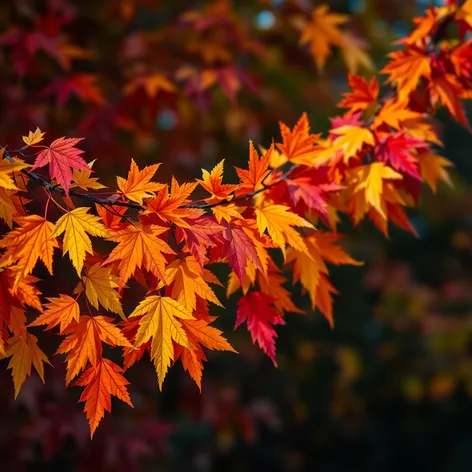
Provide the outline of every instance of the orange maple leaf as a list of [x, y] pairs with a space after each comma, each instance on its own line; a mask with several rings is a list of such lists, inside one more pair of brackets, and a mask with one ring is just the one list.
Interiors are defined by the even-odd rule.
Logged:
[[111, 412], [111, 395], [115, 396], [132, 407], [133, 407], [126, 386], [130, 384], [122, 374], [123, 369], [108, 359], [101, 359], [98, 363], [89, 367], [75, 383], [76, 386], [83, 386], [85, 388], [78, 402], [85, 402], [85, 410], [90, 427], [91, 436], [92, 438], [99, 423], [104, 416], [105, 411]]
[[52, 265], [54, 248], [60, 247], [55, 238], [52, 237], [54, 226], [52, 223], [37, 215], [30, 215], [17, 218], [16, 221], [20, 226], [6, 234], [0, 242], [0, 247], [7, 249], [0, 260], [0, 264], [4, 264], [9, 265], [16, 262], [14, 289], [22, 279], [32, 272], [38, 260], [43, 261], [50, 274], [54, 274]]
[[322, 5], [315, 8], [312, 14], [311, 20], [307, 23], [303, 30], [300, 40], [300, 44], [310, 43], [310, 51], [316, 62], [318, 69], [322, 70], [330, 53], [332, 45], [340, 47], [344, 45], [344, 39], [339, 26], [343, 24], [348, 20], [348, 16], [329, 12], [329, 5]]
[[119, 261], [120, 281], [119, 285], [121, 289], [138, 268], [144, 268], [160, 279], [165, 281], [165, 268], [167, 264], [166, 257], [162, 254], [176, 254], [163, 239], [158, 237], [169, 229], [155, 225], [128, 225], [125, 229], [112, 233], [109, 240], [119, 243], [113, 250], [105, 262], [105, 265], [115, 261]]
[[80, 316], [79, 321], [71, 323], [64, 331], [66, 337], [57, 350], [55, 354], [62, 354], [67, 353], [67, 363], [66, 386], [72, 381], [89, 362], [94, 366], [101, 360], [102, 352], [102, 341], [112, 346], [118, 346], [131, 347], [130, 343], [117, 326], [113, 324], [111, 318], [102, 316]]
[[196, 218], [202, 215], [204, 211], [200, 209], [192, 208], [183, 208], [183, 206], [191, 201], [189, 197], [199, 183], [183, 183], [181, 186], [173, 176], [170, 189], [166, 184], [159, 192], [156, 197], [147, 201], [145, 206], [148, 210], [153, 211], [165, 222], [172, 222], [181, 227], [190, 227], [190, 223], [186, 221], [186, 218]]
[[247, 170], [235, 167], [236, 170], [241, 182], [236, 194], [238, 195], [250, 193], [261, 188], [264, 181], [270, 171], [269, 166], [270, 166], [271, 156], [274, 147], [273, 143], [268, 150], [260, 158], [258, 152], [254, 147], [252, 141], [249, 142], [249, 169]]
[[430, 59], [424, 50], [412, 47], [406, 50], [396, 51], [389, 54], [391, 61], [383, 68], [381, 72], [389, 75], [387, 82], [396, 84], [398, 95], [398, 100], [402, 102], [408, 99], [410, 95], [417, 87], [419, 82], [422, 77], [429, 78], [431, 75], [431, 70]]
[[210, 202], [226, 199], [232, 192], [236, 190], [237, 186], [229, 184], [223, 184], [222, 182], [223, 176], [224, 160], [222, 160], [213, 168], [211, 173], [204, 169], [202, 170], [202, 174], [203, 180], [196, 179], [204, 189], [212, 195], [212, 199], [207, 199], [206, 201]]
[[310, 134], [310, 126], [308, 120], [307, 114], [303, 113], [301, 117], [291, 131], [284, 123], [279, 122], [280, 130], [282, 137], [283, 143], [275, 143], [280, 152], [284, 154], [287, 159], [296, 164], [308, 165], [308, 166], [312, 165], [313, 157], [316, 150], [315, 144], [321, 134]]
[[160, 163], [145, 167], [140, 171], [136, 163], [133, 159], [131, 163], [127, 179], [121, 177], [117, 177], [117, 184], [122, 194], [130, 200], [134, 201], [142, 205], [144, 198], [149, 198], [153, 196], [155, 192], [163, 188], [164, 184], [153, 182], [151, 180], [161, 164]]
[[178, 344], [174, 344], [174, 355], [176, 360], [180, 357], [184, 369], [188, 372], [201, 391], [201, 382], [203, 370], [203, 361], [207, 360], [201, 346], [203, 346], [211, 350], [237, 352], [222, 335], [221, 331], [214, 327], [209, 325], [215, 318], [209, 317], [208, 318], [192, 319], [182, 319], [181, 324], [189, 340], [190, 350]]
[[350, 115], [358, 111], [364, 111], [377, 101], [379, 93], [379, 85], [376, 77], [375, 76], [368, 82], [362, 77], [352, 74], [348, 74], [349, 85], [353, 92], [346, 92], [343, 99], [339, 102], [338, 107], [349, 109], [348, 114]]
[[60, 324], [60, 333], [63, 333], [73, 320], [79, 321], [80, 309], [77, 301], [68, 295], [60, 294], [58, 298], [51, 297], [46, 299], [50, 302], [45, 305], [46, 310], [32, 322], [29, 326], [49, 325], [44, 329], [48, 330]]

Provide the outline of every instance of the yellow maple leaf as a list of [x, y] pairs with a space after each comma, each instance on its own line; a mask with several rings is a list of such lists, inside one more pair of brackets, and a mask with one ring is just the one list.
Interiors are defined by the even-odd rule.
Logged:
[[85, 293], [91, 305], [98, 309], [99, 307], [99, 303], [107, 310], [120, 315], [124, 320], [125, 317], [122, 306], [120, 301], [120, 297], [117, 291], [119, 278], [113, 275], [110, 267], [102, 266], [98, 263], [89, 268], [81, 278], [85, 288]]
[[235, 218], [237, 219], [241, 218], [241, 214], [245, 207], [239, 207], [235, 204], [230, 203], [230, 204], [216, 206], [211, 208], [211, 209], [217, 220], [219, 224], [223, 218], [225, 220], [228, 222]]
[[95, 160], [87, 163], [90, 170], [76, 169], [75, 167], [73, 170], [73, 184], [71, 184], [70, 188], [78, 187], [84, 190], [92, 189], [96, 190], [106, 188], [105, 186], [99, 183], [97, 177], [91, 177], [92, 168]]
[[[193, 256], [188, 256], [183, 259], [177, 259], [170, 264], [166, 270], [166, 281], [169, 285], [173, 282], [171, 294], [171, 297], [187, 308], [190, 313], [195, 310], [197, 302], [196, 295], [219, 306], [222, 306], [220, 302], [211, 288], [206, 281], [204, 277], [208, 278], [214, 275], [209, 270], [203, 269]], [[216, 282], [213, 277], [212, 282]]]
[[6, 357], [11, 357], [8, 367], [12, 372], [15, 394], [16, 399], [24, 382], [31, 373], [31, 368], [33, 364], [44, 384], [44, 362], [50, 364], [47, 357], [36, 344], [38, 340], [34, 335], [27, 333], [26, 338], [20, 337], [15, 337], [9, 340], [9, 345], [6, 351]]
[[344, 163], [348, 163], [351, 158], [355, 158], [362, 149], [364, 145], [374, 146], [375, 140], [373, 133], [367, 128], [351, 125], [346, 125], [331, 130], [330, 133], [335, 136], [330, 145], [328, 144], [321, 150], [316, 152], [315, 160], [314, 161], [316, 165], [322, 165], [336, 157], [337, 153], [341, 151]]
[[360, 192], [366, 203], [370, 204], [386, 220], [385, 204], [382, 198], [382, 196], [384, 189], [384, 180], [399, 180], [403, 178], [402, 175], [392, 169], [381, 162], [376, 162], [357, 168], [355, 172], [359, 182], [355, 188], [355, 192]]
[[190, 348], [186, 332], [183, 328], [178, 319], [194, 319], [191, 313], [183, 306], [175, 300], [169, 297], [153, 296], [149, 296], [142, 301], [130, 315], [129, 317], [142, 316], [136, 338], [135, 346], [138, 347], [149, 340], [152, 336], [151, 353], [151, 357], [154, 362], [158, 378], [159, 387], [162, 391], [162, 385], [171, 362], [174, 358], [174, 352], [172, 341], [187, 348]]
[[6, 234], [4, 238], [0, 241], [0, 247], [7, 248], [1, 259], [2, 263], [9, 264], [16, 263], [14, 289], [22, 279], [32, 272], [36, 264], [38, 259], [42, 260], [52, 276], [53, 270], [52, 264], [54, 248], [60, 247], [53, 236], [54, 225], [39, 215], [30, 215], [17, 218], [18, 227]]
[[87, 233], [96, 237], [108, 237], [108, 231], [97, 216], [88, 214], [89, 208], [83, 207], [79, 207], [61, 216], [56, 223], [51, 239], [64, 233], [63, 248], [63, 254], [68, 253], [74, 267], [80, 277], [86, 253], [93, 254], [92, 243]]
[[330, 53], [332, 45], [339, 46], [344, 46], [344, 39], [339, 26], [343, 24], [348, 20], [348, 16], [329, 12], [329, 5], [322, 5], [314, 9], [311, 20], [304, 27], [300, 41], [301, 44], [310, 43], [310, 51], [316, 62], [318, 69], [322, 70]]
[[431, 188], [434, 193], [436, 193], [438, 179], [441, 180], [452, 186], [452, 183], [449, 174], [446, 168], [453, 166], [453, 163], [447, 159], [441, 156], [430, 153], [423, 153], [418, 156], [419, 160], [420, 172], [421, 175]]
[[270, 204], [260, 208], [256, 208], [256, 218], [258, 230], [261, 235], [267, 230], [274, 244], [280, 247], [285, 257], [285, 249], [286, 243], [302, 252], [306, 252], [306, 246], [301, 235], [292, 226], [304, 227], [314, 229], [313, 225], [301, 217], [290, 211], [289, 207], [282, 205]]
[[166, 185], [150, 181], [160, 166], [160, 163], [147, 166], [140, 170], [134, 160], [132, 159], [127, 179], [121, 177], [117, 177], [117, 183], [121, 193], [129, 199], [140, 204], [143, 204], [143, 199], [153, 197], [155, 192], [163, 188]]
[[34, 132], [30, 131], [29, 130], [28, 136], [22, 136], [22, 138], [24, 142], [27, 146], [31, 146], [38, 143], [42, 141], [45, 133], [46, 132], [42, 132], [38, 126]]
[[[0, 187], [4, 189], [15, 190], [19, 190], [16, 183], [12, 177], [11, 173], [30, 167], [30, 164], [26, 163], [20, 159], [16, 159], [12, 162], [6, 159], [2, 159], [0, 154]], [[3, 148], [0, 152], [3, 153], [4, 149]]]

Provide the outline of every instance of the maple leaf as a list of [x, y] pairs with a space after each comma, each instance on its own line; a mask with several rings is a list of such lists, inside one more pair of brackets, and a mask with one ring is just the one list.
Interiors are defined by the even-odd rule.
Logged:
[[57, 99], [57, 104], [62, 108], [66, 103], [73, 94], [84, 103], [92, 103], [101, 106], [105, 105], [106, 101], [100, 89], [96, 83], [97, 79], [97, 75], [93, 74], [85, 74], [79, 73], [68, 76], [55, 78], [42, 92], [45, 95], [55, 95]]
[[212, 207], [211, 210], [219, 224], [223, 220], [227, 221], [228, 223], [232, 220], [236, 218], [237, 219], [241, 218], [241, 213], [244, 211], [245, 207], [240, 207], [235, 204], [229, 204]]
[[279, 150], [287, 159], [296, 164], [308, 165], [308, 166], [312, 165], [312, 160], [316, 150], [315, 144], [320, 136], [319, 134], [310, 134], [310, 127], [307, 114], [303, 113], [299, 120], [291, 131], [284, 123], [279, 122], [283, 143], [276, 143], [276, 146]]
[[120, 315], [123, 319], [125, 317], [118, 292], [116, 290], [118, 287], [118, 278], [111, 273], [111, 268], [103, 266], [99, 263], [97, 263], [87, 270], [82, 277], [82, 281], [85, 289], [85, 293], [91, 305], [97, 309], [99, 308], [99, 303], [107, 310]]
[[24, 214], [24, 208], [22, 204], [24, 205], [24, 199], [17, 195], [15, 191], [11, 190], [7, 190], [0, 187], [0, 216], [7, 224], [11, 229], [13, 226], [13, 219], [16, 215], [20, 214]]
[[36, 144], [42, 141], [44, 136], [45, 132], [42, 132], [38, 126], [34, 132], [30, 131], [29, 130], [28, 136], [22, 136], [22, 138], [24, 142], [27, 146], [31, 146]]
[[175, 254], [166, 242], [158, 236], [167, 231], [169, 229], [155, 225], [146, 225], [140, 226], [128, 225], [125, 229], [112, 233], [109, 240], [119, 243], [113, 250], [105, 262], [105, 265], [115, 261], [119, 261], [120, 280], [119, 285], [121, 289], [138, 268], [144, 268], [165, 282], [165, 268], [167, 264], [166, 257], [162, 254]]
[[277, 335], [273, 325], [284, 325], [285, 322], [278, 311], [272, 305], [274, 300], [268, 295], [261, 292], [251, 292], [241, 298], [238, 302], [237, 316], [235, 325], [235, 329], [246, 321], [248, 329], [251, 335], [254, 344], [257, 342], [262, 349], [268, 356], [277, 368], [277, 364], [275, 358], [275, 339]]
[[95, 208], [97, 212], [104, 224], [107, 229], [111, 231], [117, 231], [121, 230], [125, 228], [125, 224], [122, 222], [123, 216], [128, 208], [119, 206], [113, 208], [113, 211], [110, 211], [106, 208], [96, 203]]
[[416, 122], [420, 121], [422, 115], [419, 112], [408, 109], [408, 102], [398, 102], [395, 97], [383, 104], [382, 108], [377, 113], [373, 121], [373, 128], [376, 128], [385, 125], [399, 130], [405, 126], [405, 122]]
[[413, 21], [417, 26], [409, 35], [401, 41], [407, 44], [410, 43], [415, 43], [425, 38], [431, 34], [433, 30], [436, 26], [438, 17], [438, 9], [429, 6], [426, 12], [426, 16], [417, 17], [413, 18]]
[[157, 374], [160, 391], [162, 389], [162, 385], [171, 362], [174, 358], [173, 341], [189, 349], [190, 347], [187, 335], [178, 319], [194, 319], [192, 315], [186, 308], [176, 301], [169, 297], [153, 296], [147, 296], [128, 317], [142, 316], [136, 338], [135, 346], [138, 347], [149, 340], [152, 336], [151, 353], [151, 358], [154, 362]]
[[60, 323], [60, 333], [63, 333], [73, 320], [79, 321], [80, 309], [77, 301], [68, 295], [60, 294], [58, 298], [52, 297], [46, 299], [50, 302], [45, 305], [45, 311], [27, 326], [36, 326], [47, 325], [46, 330], [52, 329]]
[[57, 350], [55, 354], [62, 354], [67, 353], [67, 363], [66, 386], [72, 381], [89, 362], [95, 367], [100, 360], [102, 355], [102, 342], [115, 346], [131, 347], [132, 345], [122, 333], [118, 327], [112, 323], [113, 319], [99, 315], [97, 316], [80, 316], [79, 321], [71, 323], [64, 331], [66, 337]]
[[198, 183], [184, 183], [180, 186], [174, 176], [171, 183], [170, 192], [167, 185], [158, 193], [156, 197], [146, 202], [146, 208], [157, 213], [159, 217], [165, 222], [172, 222], [181, 227], [191, 227], [185, 218], [196, 218], [202, 215], [204, 211], [199, 209], [189, 208], [181, 208], [192, 200], [188, 198], [198, 185]]
[[348, 20], [348, 16], [329, 12], [329, 7], [326, 5], [322, 5], [315, 8], [312, 14], [311, 21], [307, 23], [302, 32], [300, 43], [303, 44], [310, 43], [310, 51], [315, 60], [319, 70], [323, 69], [330, 52], [332, 45], [339, 46], [343, 46], [345, 42], [342, 33], [337, 26], [344, 24]]
[[398, 100], [402, 102], [408, 99], [410, 94], [416, 89], [421, 77], [429, 78], [431, 74], [431, 69], [429, 56], [421, 49], [411, 47], [406, 50], [396, 51], [389, 54], [391, 61], [382, 69], [381, 73], [389, 74], [388, 83], [395, 83], [398, 91]]
[[78, 187], [84, 190], [92, 189], [97, 190], [107, 188], [98, 182], [98, 178], [94, 177], [91, 177], [92, 169], [95, 159], [87, 164], [90, 170], [73, 169], [73, 183], [70, 188]]
[[445, 106], [453, 117], [470, 131], [471, 131], [465, 112], [464, 107], [460, 99], [462, 95], [463, 89], [461, 85], [457, 80], [455, 76], [451, 74], [442, 74], [434, 73], [430, 80], [429, 86], [431, 101], [433, 108], [439, 102]]
[[17, 218], [18, 227], [6, 234], [0, 242], [0, 246], [7, 249], [0, 260], [1, 264], [11, 264], [16, 262], [15, 273], [15, 281], [14, 288], [25, 277], [32, 272], [39, 258], [42, 260], [51, 275], [53, 274], [53, 269], [52, 265], [54, 248], [60, 247], [57, 242], [53, 237], [54, 224], [37, 215], [31, 215]]
[[160, 163], [145, 167], [140, 171], [136, 163], [133, 159], [131, 163], [127, 179], [117, 177], [117, 184], [122, 194], [129, 199], [143, 205], [143, 198], [149, 198], [154, 196], [154, 192], [158, 191], [164, 187], [164, 184], [153, 182], [151, 180], [161, 164]]
[[381, 162], [374, 162], [374, 163], [358, 167], [354, 171], [357, 176], [358, 182], [354, 192], [360, 192], [367, 203], [377, 210], [382, 217], [386, 220], [385, 205], [382, 199], [382, 195], [384, 188], [384, 180], [401, 180], [403, 176]]
[[185, 227], [177, 228], [178, 240], [184, 240], [188, 249], [202, 267], [205, 263], [207, 259], [207, 250], [211, 247], [213, 247], [215, 242], [221, 235], [225, 227], [220, 224], [212, 217], [203, 216], [190, 221], [189, 229]]
[[452, 183], [449, 174], [446, 168], [452, 166], [452, 162], [441, 156], [430, 153], [420, 153], [418, 157], [419, 161], [420, 171], [422, 177], [429, 185], [434, 193], [436, 193], [437, 185], [437, 181], [441, 180], [452, 186]]
[[380, 140], [375, 148], [375, 157], [386, 164], [390, 163], [391, 167], [400, 172], [404, 172], [417, 179], [421, 179], [418, 169], [418, 159], [415, 153], [415, 149], [428, 147], [426, 143], [418, 139], [407, 136], [405, 132], [392, 133]]
[[282, 205], [271, 204], [260, 208], [256, 208], [256, 216], [258, 229], [261, 235], [267, 230], [275, 245], [280, 247], [285, 257], [285, 249], [286, 243], [295, 248], [301, 251], [306, 251], [306, 247], [301, 236], [292, 226], [304, 227], [314, 229], [313, 225], [301, 217], [290, 211], [289, 207]]
[[363, 111], [369, 108], [374, 103], [377, 101], [379, 93], [379, 85], [376, 77], [375, 76], [368, 82], [363, 77], [352, 74], [348, 74], [349, 85], [353, 91], [351, 92], [346, 92], [343, 99], [339, 102], [338, 107], [349, 109], [348, 113], [352, 114], [358, 111]]
[[325, 286], [329, 282], [323, 275], [328, 275], [329, 271], [326, 265], [327, 262], [337, 265], [343, 264], [356, 265], [362, 265], [362, 263], [355, 260], [346, 253], [341, 247], [336, 244], [343, 236], [337, 233], [318, 231], [308, 236], [305, 240], [307, 252], [302, 252], [292, 248], [288, 248], [286, 264], [293, 264], [293, 276], [294, 282], [299, 281], [310, 297], [312, 308], [318, 307], [322, 312], [332, 327], [334, 326], [331, 304], [322, 304], [319, 297], [320, 293], [325, 294], [334, 291]]
[[72, 168], [85, 170], [89, 170], [86, 161], [80, 156], [84, 151], [74, 146], [84, 138], [67, 138], [63, 137], [53, 141], [50, 146], [40, 152], [35, 161], [32, 170], [43, 167], [49, 163], [49, 173], [51, 178], [55, 178], [63, 186], [66, 196], [69, 196], [69, 192], [70, 184], [73, 179]]
[[332, 144], [327, 146], [317, 152], [314, 161], [318, 167], [338, 158], [341, 152], [343, 161], [346, 165], [351, 158], [357, 158], [365, 146], [372, 146], [376, 143], [374, 135], [369, 129], [362, 126], [352, 125], [343, 125], [338, 127], [333, 127], [330, 131], [333, 140]]
[[38, 340], [34, 335], [27, 333], [26, 337], [15, 337], [10, 339], [6, 352], [6, 357], [10, 357], [8, 368], [12, 370], [15, 394], [16, 399], [27, 376], [31, 375], [31, 368], [33, 364], [44, 384], [44, 362], [50, 364], [46, 356], [37, 345]]
[[201, 345], [211, 350], [237, 352], [222, 335], [222, 332], [209, 324], [214, 318], [209, 317], [191, 320], [185, 318], [180, 321], [189, 341], [190, 349], [185, 348], [179, 344], [175, 344], [174, 349], [175, 361], [180, 357], [184, 369], [188, 372], [201, 391], [201, 382], [203, 370], [203, 365], [202, 361], [206, 359], [203, 351]]
[[0, 148], [0, 187], [7, 190], [19, 190], [16, 183], [12, 177], [11, 173], [16, 172], [31, 166], [27, 163], [26, 163], [20, 159], [14, 159], [13, 162], [4, 158], [2, 158], [5, 148]]
[[27, 332], [25, 324], [26, 324], [26, 314], [24, 308], [12, 307], [10, 314], [10, 318], [7, 323], [9, 329], [15, 337], [21, 338], [25, 340], [27, 339]]
[[108, 237], [108, 231], [97, 216], [88, 214], [89, 208], [83, 207], [79, 207], [61, 216], [56, 223], [51, 238], [59, 236], [64, 233], [64, 240], [63, 255], [69, 253], [70, 259], [80, 278], [86, 253], [93, 254], [92, 243], [87, 233], [96, 237]]
[[133, 80], [125, 87], [124, 92], [127, 95], [134, 93], [137, 89], [142, 88], [144, 89], [149, 98], [155, 98], [160, 90], [170, 93], [175, 92], [176, 88], [174, 84], [163, 74], [159, 73], [138, 77]]
[[197, 301], [196, 297], [197, 295], [203, 299], [207, 300], [219, 306], [222, 306], [218, 299], [211, 288], [206, 281], [204, 277], [213, 277], [212, 273], [206, 269], [203, 269], [193, 256], [188, 256], [183, 259], [177, 259], [166, 267], [166, 280], [169, 285], [172, 283], [171, 297], [182, 305], [190, 312], [196, 309]]
[[92, 438], [99, 423], [104, 416], [105, 411], [111, 412], [111, 395], [115, 396], [132, 407], [133, 407], [126, 386], [130, 384], [122, 374], [123, 370], [118, 365], [107, 359], [102, 359], [95, 365], [91, 365], [74, 384], [85, 387], [78, 402], [85, 402], [85, 408], [86, 416], [90, 426], [91, 436]]
[[[292, 209], [298, 214], [303, 214], [309, 211], [316, 211], [326, 224], [329, 222], [329, 207], [327, 201], [329, 193], [341, 191], [344, 187], [334, 183], [329, 183], [330, 179], [326, 171], [321, 168], [316, 168], [316, 173], [311, 173], [307, 170], [303, 170], [298, 174], [292, 172], [293, 178], [285, 180], [286, 189], [289, 200], [292, 204]], [[278, 188], [282, 190], [282, 184]]]
[[[204, 189], [211, 194], [214, 199], [219, 200], [226, 199], [237, 187], [236, 185], [224, 184], [222, 182], [223, 176], [224, 160], [222, 160], [213, 168], [211, 173], [204, 169], [202, 171], [202, 176], [203, 180], [196, 179]], [[212, 201], [212, 199], [208, 199], [208, 201]]]
[[257, 279], [261, 291], [272, 298], [274, 307], [282, 314], [286, 312], [299, 313], [303, 312], [295, 306], [291, 299], [291, 294], [283, 285], [287, 280], [279, 273], [281, 271], [272, 263], [266, 277], [259, 273]]
[[249, 229], [235, 224], [226, 223], [225, 229], [222, 233], [218, 234], [219, 241], [223, 243], [221, 249], [221, 256], [227, 257], [230, 265], [238, 277], [242, 284], [247, 266], [251, 261], [260, 270], [265, 272], [265, 270], [257, 248], [258, 242], [251, 233]]
[[249, 146], [249, 169], [247, 170], [235, 167], [236, 170], [241, 182], [237, 194], [238, 195], [252, 192], [261, 188], [264, 181], [270, 171], [269, 167], [271, 159], [271, 155], [274, 147], [273, 143], [268, 150], [260, 157], [251, 140]]
[[[31, 275], [27, 275], [19, 280], [13, 290], [12, 287], [12, 292], [16, 298], [18, 300], [22, 303], [30, 306], [41, 312], [43, 311], [42, 305], [40, 299], [41, 291], [33, 284], [39, 281], [39, 279]], [[15, 274], [12, 270], [12, 279]]]

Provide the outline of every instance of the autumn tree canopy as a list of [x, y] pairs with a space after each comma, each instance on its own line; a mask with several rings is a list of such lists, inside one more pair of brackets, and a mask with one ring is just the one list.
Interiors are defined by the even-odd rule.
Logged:
[[[88, 142], [79, 135], [54, 134], [39, 120], [32, 129], [14, 130], [2, 139], [0, 177], [1, 252], [0, 257], [0, 355], [9, 359], [16, 395], [34, 368], [46, 383], [48, 358], [42, 347], [43, 331], [52, 330], [61, 339], [56, 354], [66, 359], [66, 385], [80, 387], [92, 436], [106, 411], [111, 411], [112, 395], [132, 406], [125, 372], [137, 362], [153, 362], [160, 390], [169, 369], [178, 361], [200, 388], [206, 350], [237, 351], [215, 326], [214, 306], [224, 306], [223, 295], [237, 298], [236, 328], [243, 324], [251, 337], [277, 366], [276, 345], [277, 327], [291, 321], [286, 315], [303, 311], [292, 300], [292, 292], [301, 290], [333, 328], [333, 295], [338, 293], [329, 278], [329, 265], [361, 265], [342, 248], [338, 224], [349, 219], [352, 229], [368, 218], [387, 236], [391, 224], [414, 233], [406, 209], [417, 206], [423, 184], [435, 191], [439, 181], [450, 182], [448, 168], [452, 163], [442, 156], [436, 111], [442, 109], [469, 130], [463, 102], [471, 97], [472, 73], [472, 1], [448, 1], [444, 6], [427, 8], [423, 16], [414, 19], [414, 30], [393, 46], [384, 66], [377, 75], [361, 37], [349, 28], [350, 18], [320, 4], [310, 11], [293, 1], [276, 13], [295, 40], [289, 46], [309, 55], [321, 73], [337, 53], [342, 57], [351, 89], [339, 99], [337, 116], [331, 116], [329, 134], [312, 132], [307, 113], [293, 123], [283, 115], [270, 117], [278, 122], [280, 133], [270, 142], [249, 142], [247, 165], [230, 170], [223, 160], [196, 179], [183, 181], [163, 172], [158, 155], [147, 165], [128, 158], [129, 171], [106, 186], [95, 170], [103, 155], [83, 151]], [[114, 129], [130, 133], [141, 147], [148, 141], [153, 112], [162, 100], [192, 117], [195, 107], [208, 114], [222, 96], [234, 102], [242, 89], [257, 87], [242, 61], [264, 60], [265, 42], [253, 37], [238, 16], [238, 9], [228, 1], [209, 2], [205, 9], [186, 11], [159, 28], [130, 36], [121, 46], [121, 64], [110, 64], [109, 75], [83, 72], [76, 64], [98, 60], [86, 45], [73, 42], [77, 13], [71, 4], [51, 1], [44, 14], [15, 25], [0, 36], [7, 76], [29, 82], [28, 93], [53, 98], [61, 105], [65, 123], [74, 119], [66, 113], [69, 101], [80, 100], [80, 128], [98, 142], [113, 140]], [[153, 9], [153, 1], [113, 1], [112, 20], [128, 26], [139, 8]], [[65, 278], [71, 281], [70, 290], [43, 291], [43, 286]], [[42, 103], [33, 97], [24, 112], [32, 122]], [[29, 14], [11, 7], [12, 18]], [[219, 265], [228, 266], [227, 277], [220, 276]], [[7, 117], [16, 110], [8, 105]]]

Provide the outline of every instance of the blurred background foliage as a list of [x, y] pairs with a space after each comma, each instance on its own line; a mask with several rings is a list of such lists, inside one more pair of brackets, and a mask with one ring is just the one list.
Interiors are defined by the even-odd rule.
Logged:
[[[91, 442], [76, 391], [65, 391], [62, 359], [56, 356], [54, 369], [46, 369], [47, 385], [32, 375], [15, 402], [9, 371], [1, 368], [0, 470], [69, 471], [324, 471], [469, 471], [472, 442], [472, 186], [471, 135], [440, 113], [438, 121], [447, 157], [455, 163], [454, 188], [441, 186], [436, 196], [425, 190], [419, 210], [410, 215], [420, 238], [392, 229], [389, 241], [367, 223], [356, 229], [344, 224], [350, 253], [366, 262], [363, 267], [333, 268], [333, 280], [340, 293], [335, 302], [335, 331], [331, 331], [319, 312], [291, 316], [279, 330], [277, 370], [243, 330], [234, 332], [235, 306], [229, 299], [219, 325], [240, 354], [209, 353], [201, 394], [182, 368], [171, 369], [163, 393], [159, 393], [151, 365], [143, 361], [128, 372], [134, 409], [114, 402], [112, 415], [107, 416]], [[85, 0], [3, 0], [0, 4], [0, 142], [16, 146], [21, 135], [38, 126], [52, 139], [61, 136], [84, 136], [88, 159], [98, 159], [95, 168], [105, 184], [126, 173], [131, 157], [141, 164], [163, 162], [161, 182], [175, 175], [178, 180], [192, 179], [224, 157], [229, 180], [232, 165], [241, 165], [246, 161], [249, 138], [266, 147], [278, 133], [278, 119], [290, 125], [306, 110], [314, 131], [325, 131], [347, 84], [347, 62], [339, 50], [334, 50], [320, 73], [307, 47], [299, 46], [299, 21], [306, 21], [317, 2], [306, 0], [259, 0], [231, 1]], [[410, 31], [413, 17], [423, 12], [429, 2], [409, 0], [330, 0], [330, 9], [350, 16], [345, 28], [370, 56], [373, 67], [360, 67], [360, 73], [370, 75], [384, 65], [393, 42]], [[309, 310], [307, 299], [295, 302]], [[51, 353], [57, 348], [51, 335]]]

